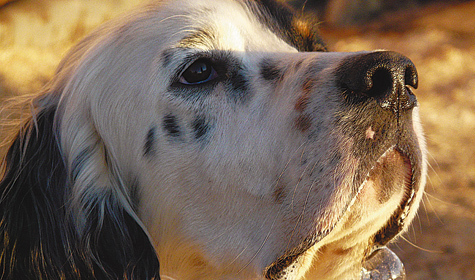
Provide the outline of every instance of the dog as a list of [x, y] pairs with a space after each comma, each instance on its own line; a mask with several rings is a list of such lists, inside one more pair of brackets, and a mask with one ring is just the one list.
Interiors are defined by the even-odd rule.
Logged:
[[152, 3], [101, 27], [76, 45], [61, 62], [55, 75], [42, 91], [29, 102], [30, 115], [12, 136], [4, 161], [0, 187], [0, 279], [360, 279], [372, 273], [366, 269], [375, 254], [407, 229], [422, 199], [427, 172], [426, 149], [414, 90], [418, 85], [417, 71], [411, 60], [400, 54], [388, 51], [366, 51], [351, 53], [328, 52], [314, 20], [300, 16], [284, 4], [268, 0], [166, 0]]

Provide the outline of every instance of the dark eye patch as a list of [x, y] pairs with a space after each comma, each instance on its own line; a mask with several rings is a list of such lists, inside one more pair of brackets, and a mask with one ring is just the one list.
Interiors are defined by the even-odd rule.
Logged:
[[[250, 92], [250, 84], [241, 60], [228, 51], [221, 51], [213, 50], [202, 52], [189, 54], [179, 63], [174, 76], [168, 89], [170, 93], [172, 93], [186, 101], [194, 103], [199, 101], [204, 97], [209, 96], [218, 84], [222, 84], [223, 88], [223, 94], [227, 96], [231, 102], [244, 104], [249, 100]], [[184, 49], [177, 48], [167, 51], [167, 57], [171, 58], [170, 51], [179, 52], [191, 52], [191, 49]], [[213, 73], [212, 69], [207, 67], [212, 67], [216, 73]], [[170, 65], [174, 64], [169, 61]], [[184, 81], [185, 77], [188, 80]]]
[[[212, 74], [214, 69], [216, 75], [211, 80], [221, 80], [227, 76], [228, 66], [228, 62], [230, 55], [228, 52], [218, 51], [204, 51], [206, 52], [188, 53], [184, 59], [179, 63], [175, 71], [175, 77], [172, 82], [172, 87], [192, 87], [196, 85], [204, 86], [210, 84], [214, 84], [214, 81], [211, 83], [203, 83], [208, 74]], [[167, 50], [166, 53], [175, 52], [190, 52], [190, 49], [175, 48], [171, 50]], [[168, 54], [168, 58], [172, 55]], [[171, 64], [170, 61], [167, 63]]]

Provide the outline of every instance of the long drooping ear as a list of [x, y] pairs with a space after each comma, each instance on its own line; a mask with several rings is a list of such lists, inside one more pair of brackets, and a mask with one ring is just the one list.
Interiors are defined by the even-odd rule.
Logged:
[[[0, 261], [1, 275], [7, 279], [33, 278], [43, 276], [50, 276], [57, 279], [63, 273], [67, 276], [75, 277], [73, 262], [68, 260], [69, 242], [63, 223], [65, 219], [63, 207], [65, 198], [66, 174], [53, 128], [54, 110], [50, 110], [39, 113], [36, 118], [32, 118], [21, 128], [8, 151], [3, 163], [4, 173], [0, 185], [1, 198], [0, 203]], [[56, 268], [61, 261], [66, 265], [62, 268]]]
[[[78, 205], [74, 195], [71, 171], [67, 164], [56, 124], [57, 117], [56, 106], [48, 106], [35, 113], [20, 130], [14, 139], [3, 162], [3, 172], [0, 183], [0, 279], [159, 279], [159, 266], [157, 257], [147, 235], [137, 221], [135, 215], [122, 205], [123, 199], [117, 198], [110, 188], [93, 196], [80, 198], [85, 215], [77, 217], [78, 212], [72, 209]], [[88, 166], [94, 170], [104, 170], [104, 166], [93, 166], [95, 162], [88, 162]], [[81, 159], [85, 162], [91, 160], [86, 156]], [[78, 228], [78, 219], [82, 219], [80, 228]], [[82, 173], [89, 170], [73, 170]], [[82, 169], [78, 164], [76, 168]]]

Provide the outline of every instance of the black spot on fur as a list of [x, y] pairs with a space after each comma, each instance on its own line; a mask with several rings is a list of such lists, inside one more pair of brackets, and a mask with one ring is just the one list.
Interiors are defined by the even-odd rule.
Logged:
[[143, 148], [144, 152], [144, 156], [152, 156], [156, 153], [155, 148], [156, 128], [155, 126], [150, 128], [146, 136], [145, 143]]
[[203, 117], [197, 117], [193, 122], [193, 127], [195, 138], [199, 140], [203, 138], [208, 132], [209, 130], [209, 126], [207, 123], [206, 119]]
[[249, 82], [248, 80], [243, 73], [239, 72], [238, 72], [234, 74], [233, 74], [230, 80], [232, 88], [232, 96], [231, 96], [234, 101], [240, 103], [245, 103], [248, 98], [249, 94]]
[[278, 80], [282, 78], [283, 73], [282, 69], [279, 69], [277, 65], [271, 61], [267, 59], [265, 59], [261, 61], [260, 66], [260, 74], [262, 78], [268, 81], [273, 81]]
[[168, 115], [166, 115], [163, 120], [163, 127], [170, 137], [179, 137], [181, 134], [180, 128], [177, 122], [177, 120], [175, 116], [170, 114]]

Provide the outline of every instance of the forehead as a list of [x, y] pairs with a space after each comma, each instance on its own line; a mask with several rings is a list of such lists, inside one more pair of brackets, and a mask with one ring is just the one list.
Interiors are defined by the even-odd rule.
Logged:
[[298, 17], [289, 9], [282, 4], [268, 0], [181, 0], [177, 1], [169, 1], [163, 16], [167, 26], [172, 27], [174, 33], [169, 35], [176, 37], [178, 47], [186, 47], [246, 51], [250, 50], [283, 51], [313, 51], [324, 50], [323, 43], [319, 36], [315, 25]]

